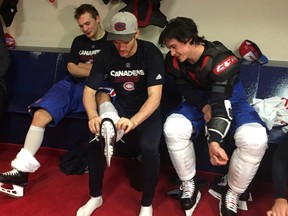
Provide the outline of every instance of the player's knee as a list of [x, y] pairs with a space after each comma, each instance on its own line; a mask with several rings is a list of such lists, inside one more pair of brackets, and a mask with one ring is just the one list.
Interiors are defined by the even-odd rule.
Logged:
[[243, 151], [247, 152], [249, 154], [256, 156], [263, 156], [267, 148], [268, 137], [267, 134], [266, 129], [261, 125], [257, 123], [248, 123], [250, 124], [245, 124], [238, 128], [234, 136], [236, 143], [237, 148], [240, 148], [242, 152]]
[[33, 125], [41, 127], [45, 127], [48, 123], [52, 121], [52, 115], [51, 117], [50, 113], [43, 109], [38, 109], [33, 115], [32, 125]]
[[175, 141], [173, 142], [177, 143], [177, 141], [185, 140], [189, 140], [191, 138], [192, 132], [193, 131], [191, 122], [181, 114], [171, 114], [166, 120], [164, 124], [164, 134], [166, 141]]
[[98, 91], [100, 92], [97, 92], [96, 96], [96, 100], [97, 104], [101, 104], [105, 102], [110, 101], [110, 96], [106, 93], [102, 91]]

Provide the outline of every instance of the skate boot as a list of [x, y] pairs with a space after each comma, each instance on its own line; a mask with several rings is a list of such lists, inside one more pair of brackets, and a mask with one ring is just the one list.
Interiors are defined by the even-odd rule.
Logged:
[[[10, 196], [17, 198], [21, 197], [24, 195], [24, 191], [23, 187], [27, 185], [28, 181], [28, 177], [29, 173], [19, 171], [15, 168], [7, 172], [5, 172], [0, 174], [0, 192], [7, 194]], [[4, 184], [10, 184], [13, 186], [13, 190], [12, 188], [10, 189], [3, 187]]]
[[200, 190], [199, 192], [199, 187], [194, 176], [191, 180], [185, 181], [183, 181], [181, 187], [180, 185], [180, 189], [182, 192], [181, 198], [180, 200], [181, 206], [185, 211], [186, 216], [191, 216], [193, 213], [200, 199], [201, 195]]
[[220, 215], [221, 216], [237, 216], [237, 203], [239, 198], [239, 194], [238, 194], [231, 190], [229, 186], [227, 186], [226, 189], [225, 193], [222, 196], [219, 203]]
[[114, 124], [112, 120], [108, 118], [104, 118], [101, 123], [100, 128], [100, 135], [102, 139], [105, 143], [104, 150], [104, 154], [106, 158], [107, 166], [110, 167], [111, 159], [113, 155], [114, 147], [114, 145], [116, 141], [117, 132]]
[[[217, 176], [214, 181], [214, 182], [211, 183], [210, 188], [208, 192], [214, 197], [220, 200], [222, 195], [223, 194], [224, 194], [227, 188], [228, 182], [228, 176], [226, 175], [224, 176]], [[247, 201], [252, 201], [252, 196], [249, 188], [247, 188], [244, 192], [244, 193], [240, 195], [237, 205], [239, 209], [247, 211], [248, 209]]]

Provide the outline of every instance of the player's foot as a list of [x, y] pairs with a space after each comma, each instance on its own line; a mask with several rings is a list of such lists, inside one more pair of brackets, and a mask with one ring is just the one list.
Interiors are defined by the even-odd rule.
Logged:
[[141, 206], [141, 207], [140, 211], [139, 216], [152, 216], [153, 214], [153, 210], [152, 205], [148, 206]]
[[200, 190], [199, 192], [199, 187], [197, 183], [195, 178], [191, 178], [193, 179], [187, 181], [183, 181], [181, 187], [180, 185], [180, 189], [182, 192], [181, 198], [180, 202], [183, 209], [185, 210], [186, 216], [191, 216], [193, 213], [200, 199], [201, 195]]
[[98, 196], [100, 197], [91, 197], [87, 202], [87, 203], [80, 208], [78, 210], [76, 214], [76, 216], [89, 216], [98, 208], [103, 204], [103, 201], [102, 196]]
[[[23, 196], [24, 194], [24, 188], [22, 187], [27, 186], [29, 173], [23, 172], [20, 171], [16, 169], [12, 169], [12, 170], [2, 173], [0, 173], [0, 192], [4, 193], [10, 196], [18, 198]], [[12, 185], [13, 188], [8, 188], [4, 187], [4, 184], [8, 184]]]
[[[222, 195], [223, 194], [225, 193], [227, 188], [228, 182], [228, 176], [226, 175], [224, 176], [217, 176], [213, 182], [211, 183], [210, 188], [208, 192], [214, 197], [220, 200]], [[247, 188], [244, 192], [244, 193], [240, 195], [239, 199], [237, 204], [239, 209], [244, 210], [248, 210], [247, 200], [248, 201], [252, 201], [252, 196], [249, 188]]]
[[219, 203], [220, 215], [221, 216], [237, 216], [237, 203], [239, 198], [239, 194], [231, 190], [229, 186], [227, 186], [226, 189], [225, 193], [222, 196]]

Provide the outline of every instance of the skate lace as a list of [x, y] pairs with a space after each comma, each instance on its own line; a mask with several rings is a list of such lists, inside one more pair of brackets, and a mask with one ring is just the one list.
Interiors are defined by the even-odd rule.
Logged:
[[[120, 129], [122, 130], [117, 130], [116, 142], [121, 141], [122, 143], [126, 143], [125, 142], [122, 138], [124, 134], [124, 130]], [[95, 134], [95, 137], [88, 142], [91, 143], [96, 140], [98, 143], [99, 141], [99, 134]]]
[[12, 169], [12, 170], [2, 173], [2, 175], [9, 176], [15, 176], [19, 173], [17, 169]]
[[182, 194], [181, 199], [186, 198], [190, 198], [192, 197], [195, 190], [195, 183], [193, 179], [191, 180], [190, 180], [182, 182], [182, 185], [180, 186], [180, 190], [182, 190]]
[[228, 189], [228, 190], [225, 196], [225, 205], [227, 209], [232, 211], [236, 213], [237, 213], [237, 204], [239, 195], [231, 190], [232, 189]]

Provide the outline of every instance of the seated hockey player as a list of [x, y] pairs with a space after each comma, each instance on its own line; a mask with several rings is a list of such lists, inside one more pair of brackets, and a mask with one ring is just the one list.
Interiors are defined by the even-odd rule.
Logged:
[[[58, 82], [39, 100], [31, 105], [29, 110], [33, 117], [30, 127], [27, 133], [23, 148], [19, 152], [11, 163], [12, 170], [0, 174], [0, 192], [17, 197], [23, 197], [23, 187], [27, 185], [29, 173], [34, 172], [41, 166], [34, 156], [36, 154], [42, 143], [46, 126], [55, 127], [67, 114], [75, 112], [85, 112], [82, 100], [83, 90], [86, 82], [86, 78], [89, 74], [94, 58], [111, 42], [107, 41], [107, 34], [101, 26], [99, 14], [95, 7], [89, 4], [82, 4], [74, 11], [74, 17], [83, 34], [78, 36], [73, 40], [67, 65], [68, 74], [64, 79]], [[13, 190], [3, 187], [4, 183], [13, 185]]]
[[[239, 63], [235, 55], [219, 42], [212, 42], [205, 40], [203, 36], [199, 36], [197, 26], [191, 18], [177, 17], [168, 23], [159, 37], [159, 44], [166, 47], [170, 50], [165, 59], [167, 71], [174, 79], [178, 90], [183, 95], [183, 102], [171, 112], [164, 124], [164, 133], [168, 151], [175, 169], [182, 183], [181, 187], [182, 193], [180, 204], [188, 216], [192, 215], [201, 196], [196, 176], [196, 160], [193, 139], [206, 128], [210, 159], [212, 165], [219, 166], [226, 165], [229, 161], [228, 182], [220, 200], [220, 216], [237, 216], [237, 201], [239, 197], [246, 189], [255, 175], [267, 147], [267, 134], [265, 126], [254, 109], [247, 103], [245, 91], [238, 76], [239, 68]], [[236, 147], [230, 160], [223, 148], [223, 140], [229, 131], [234, 134]]]
[[[138, 25], [136, 17], [132, 13], [126, 12], [119, 12], [112, 17], [110, 25], [112, 30], [108, 35], [108, 40], [113, 40], [113, 45], [99, 54], [100, 58], [95, 60], [89, 76], [84, 90], [83, 99], [84, 104], [89, 120], [88, 125], [92, 134], [100, 134], [100, 144], [97, 139], [89, 144], [88, 156], [89, 178], [89, 196], [88, 200], [77, 212], [77, 216], [86, 216], [90, 215], [103, 204], [104, 197], [102, 197], [103, 188], [107, 182], [102, 183], [104, 174], [105, 160], [103, 153], [103, 143], [105, 140], [107, 149], [106, 158], [113, 146], [115, 139], [116, 130], [124, 130], [125, 136], [129, 136], [133, 135], [135, 148], [139, 149], [143, 159], [143, 191], [139, 216], [152, 216], [153, 212], [152, 203], [158, 179], [160, 165], [159, 146], [162, 133], [162, 124], [160, 108], [160, 104], [162, 92], [164, 69], [163, 55], [157, 47], [150, 42], [137, 39], [140, 33], [138, 29]], [[94, 98], [101, 81], [106, 75], [113, 85], [117, 96], [114, 105], [109, 100], [105, 101], [96, 102]], [[111, 147], [107, 146], [107, 141], [112, 143]], [[97, 108], [97, 103], [101, 105]]]

